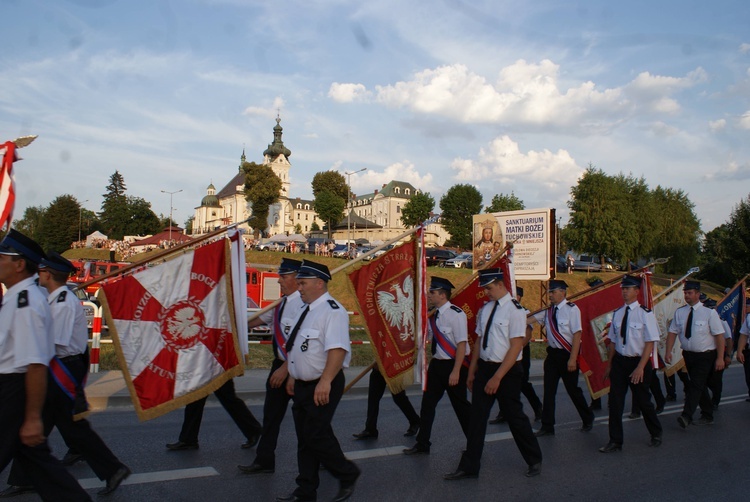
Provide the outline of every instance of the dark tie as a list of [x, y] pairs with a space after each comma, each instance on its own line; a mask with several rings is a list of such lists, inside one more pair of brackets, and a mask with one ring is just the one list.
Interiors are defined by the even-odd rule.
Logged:
[[621, 337], [622, 337], [623, 345], [625, 345], [626, 344], [627, 326], [628, 315], [629, 311], [629, 307], [626, 307], [625, 313], [623, 317], [620, 329]]
[[686, 339], [690, 339], [692, 334], [693, 312], [693, 307], [690, 307], [690, 311], [687, 320], [687, 322], [685, 330], [685, 337]]
[[[277, 321], [280, 329], [281, 329], [281, 321], [286, 302], [287, 298], [288, 297], [284, 297], [280, 305], [277, 314], [276, 312], [277, 317]], [[273, 343], [273, 350], [276, 357], [278, 358], [279, 353], [279, 349], [277, 339], [274, 332], [272, 339]]]
[[553, 314], [553, 321], [555, 329], [555, 330], [559, 332], [558, 320], [557, 317], [558, 308], [559, 307], [555, 306]]
[[307, 305], [294, 327], [291, 333], [289, 338], [286, 343], [286, 348], [287, 354], [290, 354], [292, 349], [298, 332], [306, 316], [309, 311], [309, 305]]
[[486, 324], [483, 340], [482, 347], [483, 350], [486, 350], [488, 345], [488, 339], [493, 319], [496, 311], [498, 307], [498, 302], [495, 300], [494, 305], [488, 320]]
[[[437, 348], [436, 340], [435, 342], [436, 336], [434, 332], [431, 347], [431, 354], [435, 356]], [[436, 310], [434, 316], [435, 327], [437, 330], [437, 321], [439, 317], [439, 310]]]

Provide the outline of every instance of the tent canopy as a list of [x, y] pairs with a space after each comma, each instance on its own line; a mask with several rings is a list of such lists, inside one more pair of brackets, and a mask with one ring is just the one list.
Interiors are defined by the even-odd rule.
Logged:
[[93, 245], [93, 241], [96, 240], [106, 240], [109, 238], [98, 230], [92, 233], [86, 237], [86, 247], [92, 247]]

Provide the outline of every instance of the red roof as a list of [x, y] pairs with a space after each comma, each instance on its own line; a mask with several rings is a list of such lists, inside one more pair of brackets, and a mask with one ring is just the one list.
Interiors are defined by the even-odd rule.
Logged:
[[171, 230], [171, 240], [176, 242], [181, 243], [193, 240], [194, 239], [182, 233], [182, 229], [178, 227], [172, 226], [173, 227], [168, 227], [164, 230], [150, 237], [143, 239], [134, 241], [130, 246], [158, 245], [161, 241], [170, 241], [170, 228]]

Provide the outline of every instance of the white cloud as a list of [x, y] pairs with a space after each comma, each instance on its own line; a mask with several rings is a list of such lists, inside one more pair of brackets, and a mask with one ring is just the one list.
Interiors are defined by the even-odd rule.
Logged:
[[258, 107], [252, 106], [248, 107], [243, 111], [243, 115], [256, 116], [266, 117], [271, 118], [275, 118], [281, 109], [283, 109], [285, 102], [281, 97], [276, 97], [273, 102], [272, 107]]
[[709, 129], [713, 132], [718, 132], [723, 131], [726, 127], [726, 120], [724, 119], [719, 119], [715, 121], [709, 121], [708, 126], [709, 124]]
[[743, 128], [744, 129], [750, 129], [750, 110], [748, 110], [740, 117], [739, 122], [739, 127]]
[[750, 43], [742, 43], [739, 47], [739, 51], [744, 54], [750, 53]]
[[341, 83], [335, 82], [329, 87], [328, 97], [339, 103], [349, 103], [357, 101], [364, 101], [368, 99], [371, 94], [363, 84]]
[[741, 164], [735, 161], [730, 161], [727, 166], [713, 173], [707, 174], [703, 179], [718, 181], [728, 181], [726, 180], [743, 181], [750, 180], [750, 162], [746, 162]]
[[[625, 86], [600, 90], [594, 82], [587, 81], [566, 89], [559, 82], [560, 66], [547, 59], [536, 64], [521, 60], [501, 69], [495, 84], [461, 64], [448, 65], [420, 71], [411, 79], [384, 86], [376, 86], [374, 93], [377, 102], [392, 108], [405, 108], [420, 114], [444, 116], [463, 123], [497, 123], [546, 128], [559, 128], [594, 131], [611, 128], [624, 120], [643, 113], [674, 114], [681, 109], [673, 95], [679, 91], [707, 81], [706, 72], [700, 67], [682, 77], [661, 76], [643, 72]], [[347, 84], [333, 83], [328, 96], [340, 102], [350, 102], [369, 95], [363, 84]]]
[[657, 121], [651, 125], [651, 130], [653, 134], [659, 137], [663, 137], [674, 136], [680, 132], [678, 128], [665, 123], [661, 121]]
[[423, 175], [420, 174], [413, 163], [405, 159], [404, 161], [391, 164], [381, 171], [369, 169], [361, 173], [355, 174], [351, 176], [352, 189], [357, 193], [372, 193], [375, 189], [379, 189], [385, 184], [393, 180], [408, 182], [421, 191], [434, 193], [437, 187], [433, 185], [433, 177], [430, 173]]

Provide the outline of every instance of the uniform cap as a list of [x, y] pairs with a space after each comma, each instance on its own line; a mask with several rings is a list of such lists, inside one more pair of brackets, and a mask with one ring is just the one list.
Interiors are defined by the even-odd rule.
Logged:
[[39, 264], [39, 269], [43, 269], [48, 268], [60, 272], [68, 273], [69, 274], [74, 272], [76, 268], [71, 262], [55, 251], [50, 251], [45, 258], [42, 258]]
[[489, 269], [484, 269], [479, 271], [479, 286], [484, 287], [488, 285], [497, 280], [503, 280], [503, 273], [502, 269], [498, 268], [491, 268]]
[[21, 256], [38, 265], [45, 255], [43, 249], [35, 241], [14, 229], [10, 229], [8, 233], [0, 243], [0, 254], [15, 256]]
[[298, 272], [302, 264], [301, 261], [288, 258], [283, 258], [278, 270], [278, 275], [285, 275], [294, 273]]
[[693, 290], [700, 291], [701, 287], [700, 282], [696, 281], [686, 281], [684, 286], [684, 290]]
[[562, 280], [550, 280], [548, 289], [549, 291], [560, 290], [567, 290], [568, 286], [566, 282]]
[[640, 288], [641, 284], [641, 280], [637, 277], [632, 276], [628, 275], [625, 275], [621, 283], [621, 288], [632, 287], [636, 287]]
[[303, 260], [296, 277], [300, 279], [311, 278], [316, 278], [321, 279], [327, 282], [331, 279], [331, 275], [327, 266], [323, 264], [316, 263], [308, 260]]
[[450, 281], [444, 278], [438, 277], [432, 277], [431, 282], [429, 288], [430, 291], [437, 290], [444, 290], [450, 292], [454, 287]]

